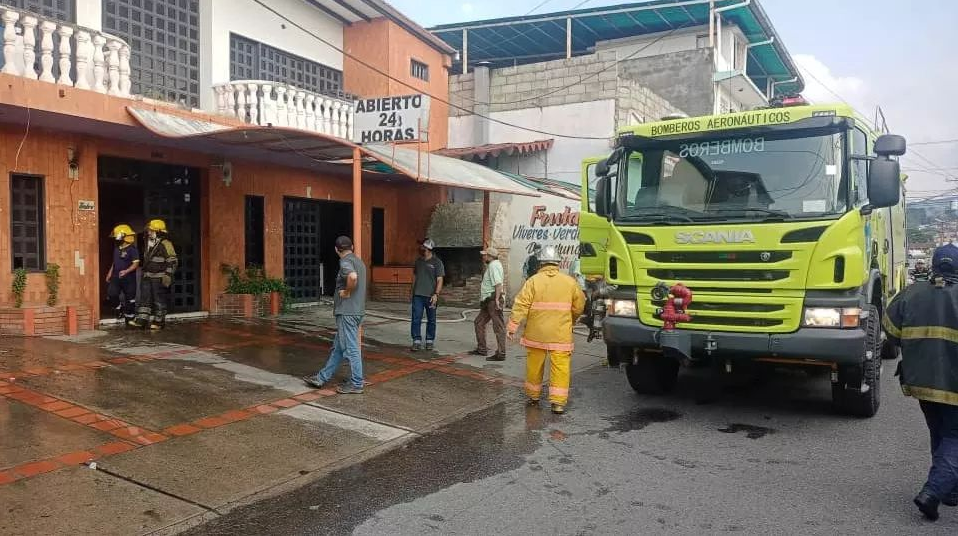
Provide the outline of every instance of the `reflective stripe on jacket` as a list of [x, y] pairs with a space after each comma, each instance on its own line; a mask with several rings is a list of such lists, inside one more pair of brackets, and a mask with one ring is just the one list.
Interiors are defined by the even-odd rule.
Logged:
[[573, 351], [573, 329], [575, 322], [582, 313], [585, 306], [585, 297], [576, 280], [560, 271], [556, 265], [547, 265], [525, 282], [514, 302], [508, 328], [510, 332], [515, 332], [523, 321], [527, 322], [521, 342], [523, 346], [548, 350], [565, 351]]
[[143, 269], [144, 276], [149, 277], [158, 278], [166, 275], [172, 277], [178, 265], [178, 261], [175, 250], [172, 243], [168, 239], [164, 238], [158, 241], [152, 248], [149, 248], [144, 258]]
[[900, 380], [904, 394], [926, 401], [958, 405], [958, 285], [950, 284], [938, 286], [933, 282], [922, 281], [911, 285], [898, 295], [890, 304], [882, 320], [882, 324], [890, 340], [901, 347]]

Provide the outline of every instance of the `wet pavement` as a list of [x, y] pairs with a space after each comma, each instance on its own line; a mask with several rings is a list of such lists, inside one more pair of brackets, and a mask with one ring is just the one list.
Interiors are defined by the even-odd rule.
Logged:
[[[469, 362], [462, 354], [474, 347], [471, 321], [463, 321], [463, 310], [444, 311], [437, 352], [409, 352], [407, 321], [370, 315], [365, 335], [364, 368], [368, 384], [364, 396], [339, 396], [331, 388], [316, 390], [304, 385], [299, 376], [316, 372], [328, 354], [334, 323], [328, 307], [299, 310], [272, 320], [235, 321], [211, 320], [176, 323], [160, 333], [115, 329], [86, 333], [77, 337], [0, 339], [0, 494], [2, 534], [129, 534], [174, 533], [222, 516], [237, 507], [302, 487], [338, 469], [347, 468], [405, 445], [445, 425], [519, 395], [524, 369], [520, 348], [512, 348], [506, 363]], [[579, 369], [597, 363], [602, 350], [585, 345], [575, 359]], [[344, 380], [349, 370], [345, 365], [333, 382]]]
[[883, 408], [875, 419], [857, 420], [831, 414], [827, 378], [792, 371], [735, 383], [716, 393], [706, 370], [684, 371], [677, 394], [659, 398], [634, 395], [621, 372], [603, 367], [604, 346], [577, 341], [570, 413], [560, 417], [522, 404], [522, 348], [510, 347], [507, 362], [492, 363], [464, 354], [474, 347], [471, 321], [461, 321], [462, 310], [442, 310], [437, 353], [408, 352], [408, 325], [396, 310], [368, 318], [365, 339], [366, 394], [340, 397], [329, 389], [311, 390], [298, 377], [316, 371], [328, 353], [332, 322], [328, 308], [300, 309], [272, 321], [211, 320], [176, 324], [161, 333], [113, 330], [57, 339], [3, 338], [0, 350], [0, 534], [349, 534], [540, 534], [683, 534], [799, 532], [803, 534], [954, 534], [958, 529], [958, 510], [945, 510], [938, 524], [922, 522], [909, 502], [927, 472], [927, 437], [916, 403], [901, 396], [890, 373], [885, 375]]
[[916, 403], [901, 396], [890, 373], [885, 375], [883, 408], [873, 420], [852, 419], [830, 413], [828, 379], [793, 371], [779, 372], [758, 381], [737, 381], [706, 401], [700, 395], [711, 382], [707, 371], [683, 371], [678, 392], [666, 397], [636, 396], [621, 372], [595, 365], [574, 376], [570, 413], [559, 418], [543, 408], [526, 408], [515, 392], [484, 410], [405, 444], [402, 448], [333, 473], [298, 490], [236, 510], [189, 533], [197, 535], [256, 534], [568, 534], [942, 534], [958, 533], [958, 509], [944, 509], [942, 519], [934, 524], [922, 520], [910, 502], [928, 470], [927, 435]]

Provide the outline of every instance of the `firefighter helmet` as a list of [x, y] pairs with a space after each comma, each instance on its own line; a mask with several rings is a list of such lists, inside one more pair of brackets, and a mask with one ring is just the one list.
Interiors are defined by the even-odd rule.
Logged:
[[136, 240], [134, 230], [127, 224], [120, 224], [114, 227], [110, 235], [113, 238], [118, 241], [122, 240], [123, 241], [132, 244]]
[[167, 228], [165, 222], [159, 219], [154, 219], [149, 221], [147, 228], [148, 230], [158, 232], [167, 232]]
[[548, 264], [559, 264], [561, 260], [558, 250], [555, 246], [549, 245], [542, 248], [538, 255], [538, 262], [543, 265]]

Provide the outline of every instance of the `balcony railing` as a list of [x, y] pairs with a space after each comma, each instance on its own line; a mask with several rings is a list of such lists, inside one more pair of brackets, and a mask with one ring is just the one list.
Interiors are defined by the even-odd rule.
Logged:
[[130, 96], [130, 47], [125, 41], [105, 33], [46, 18], [30, 12], [6, 6], [0, 5], [0, 19], [3, 25], [3, 54], [2, 73], [125, 97]]
[[352, 139], [354, 111], [352, 102], [268, 81], [245, 80], [213, 85], [218, 113], [239, 118], [249, 123], [264, 126], [281, 126], [298, 128], [317, 132], [345, 139]]

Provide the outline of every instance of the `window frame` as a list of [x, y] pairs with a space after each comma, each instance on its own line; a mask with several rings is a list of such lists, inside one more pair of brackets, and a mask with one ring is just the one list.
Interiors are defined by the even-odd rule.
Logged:
[[[429, 82], [430, 75], [429, 72], [430, 71], [429, 66], [427, 63], [420, 61], [414, 58], [410, 58], [410, 73], [412, 77], [425, 82]], [[417, 74], [417, 67], [423, 73], [423, 77]]]
[[[246, 80], [255, 80], [268, 81], [278, 85], [288, 85], [304, 90], [336, 98], [351, 100], [352, 97], [344, 91], [344, 71], [235, 32], [229, 32], [229, 68], [231, 81]], [[238, 60], [240, 54], [249, 56], [249, 63]], [[252, 48], [249, 52], [237, 50], [240, 45]], [[301, 71], [302, 80], [295, 79], [297, 70]], [[270, 64], [286, 74], [269, 68]], [[240, 71], [248, 76], [240, 76]]]
[[36, 268], [21, 267], [29, 273], [41, 273], [45, 271], [47, 266], [46, 238], [47, 234], [46, 230], [45, 175], [10, 172], [9, 177], [9, 188], [10, 198], [9, 202], [10, 220], [10, 229], [11, 273], [16, 269], [16, 237], [14, 233], [15, 222], [14, 217], [14, 195], [15, 179], [20, 178], [36, 180], [38, 185], [37, 190], [37, 237], [38, 249], [37, 253], [38, 261]]

